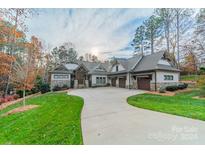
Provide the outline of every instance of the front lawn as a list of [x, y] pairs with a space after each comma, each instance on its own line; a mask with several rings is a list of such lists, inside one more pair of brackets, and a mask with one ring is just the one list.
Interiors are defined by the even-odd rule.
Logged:
[[195, 119], [205, 120], [205, 100], [202, 100], [191, 98], [198, 95], [199, 93], [199, 91], [193, 91], [189, 92], [179, 93], [174, 96], [163, 96], [151, 94], [142, 94], [134, 96], [132, 96], [128, 98], [128, 102], [129, 104], [140, 108], [147, 109], [155, 111], [167, 113], [171, 114], [176, 115], [187, 117]]
[[[0, 117], [0, 144], [82, 144], [83, 142], [82, 138], [81, 125], [81, 121], [80, 117], [83, 104], [83, 99], [79, 97], [75, 96], [70, 96], [65, 93], [48, 93], [41, 96], [31, 98], [27, 100], [27, 104], [32, 104], [39, 105], [39, 107], [31, 110], [11, 115], [4, 117]], [[2, 114], [23, 104], [18, 103], [7, 108], [1, 111], [0, 110], [0, 114]]]

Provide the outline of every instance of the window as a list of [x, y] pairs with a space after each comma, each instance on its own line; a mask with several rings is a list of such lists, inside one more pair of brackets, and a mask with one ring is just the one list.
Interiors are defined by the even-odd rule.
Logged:
[[107, 83], [106, 82], [106, 78], [104, 76], [103, 78], [103, 84]]
[[118, 72], [119, 68], [118, 69], [118, 64], [116, 67], [116, 72]]
[[96, 84], [99, 84], [99, 77], [96, 77]]
[[173, 80], [174, 79], [173, 75], [164, 75], [164, 80]]
[[102, 84], [102, 77], [100, 77], [100, 84]]
[[96, 84], [101, 85], [101, 84], [105, 84], [106, 82], [106, 77], [96, 77]]

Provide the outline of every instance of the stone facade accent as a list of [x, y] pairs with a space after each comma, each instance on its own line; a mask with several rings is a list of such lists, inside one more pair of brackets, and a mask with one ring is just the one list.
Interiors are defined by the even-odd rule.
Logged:
[[[178, 82], [175, 82], [171, 83], [156, 83], [157, 92], [161, 87], [164, 87], [172, 85], [176, 85], [177, 83]], [[150, 87], [151, 91], [155, 91], [155, 83], [150, 83]]]
[[89, 86], [89, 81], [87, 80], [85, 80], [85, 88], [88, 88]]
[[78, 80], [74, 80], [74, 88], [78, 88]]
[[119, 87], [119, 78], [117, 76], [116, 83], [116, 87]]
[[124, 87], [128, 88], [132, 88], [132, 79], [130, 74], [128, 73], [127, 72], [126, 79], [126, 86]]
[[137, 80], [133, 80], [133, 83], [132, 88], [134, 89], [138, 89]]
[[51, 83], [51, 90], [56, 86], [63, 87], [61, 86], [67, 85], [69, 88], [71, 85], [71, 84], [70, 80], [53, 80]]

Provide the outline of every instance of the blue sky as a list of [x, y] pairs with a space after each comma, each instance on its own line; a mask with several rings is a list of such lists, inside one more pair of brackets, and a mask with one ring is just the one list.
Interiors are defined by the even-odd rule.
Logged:
[[134, 52], [130, 46], [130, 42], [132, 41], [135, 31], [136, 27], [139, 25], [148, 17], [153, 13], [153, 9], [39, 9], [39, 15], [32, 18], [27, 21], [29, 32], [28, 31], [29, 36], [35, 35], [49, 44], [51, 47], [58, 46], [65, 42], [70, 42], [74, 43], [78, 51], [79, 55], [83, 55], [86, 53], [92, 53], [97, 55], [104, 59], [114, 56], [122, 57], [126, 57], [130, 56]]

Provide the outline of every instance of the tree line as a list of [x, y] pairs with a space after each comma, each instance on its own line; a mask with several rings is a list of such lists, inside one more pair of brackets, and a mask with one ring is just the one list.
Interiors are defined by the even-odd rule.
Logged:
[[29, 40], [26, 35], [26, 33], [28, 30], [26, 23], [26, 19], [39, 15], [39, 12], [34, 9], [21, 9], [17, 8], [15, 9], [0, 9], [0, 97], [6, 97], [10, 95], [16, 91], [20, 96], [25, 98], [26, 95], [38, 92], [46, 92], [50, 90], [49, 85], [49, 78], [50, 80], [49, 72], [59, 65], [63, 63], [75, 63], [78, 61], [86, 61], [99, 62], [98, 57], [87, 52], [84, 56], [79, 56], [76, 48], [74, 44], [70, 42], [64, 43], [58, 47], [51, 49], [50, 46], [36, 36], [32, 36]]
[[205, 9], [200, 9], [197, 13], [195, 9], [181, 8], [161, 8], [159, 9], [155, 9], [153, 14], [140, 25], [136, 29], [132, 45], [134, 47], [135, 53], [140, 53], [145, 54], [146, 51], [150, 51], [152, 53], [162, 50], [167, 51], [171, 55], [173, 63], [180, 68], [192, 73], [197, 70], [195, 68], [201, 65], [202, 58], [205, 54], [204, 45], [205, 45], [204, 38], [205, 23], [204, 25], [205, 17]]
[[39, 15], [37, 11], [33, 9], [24, 9], [16, 8], [14, 9], [0, 9], [0, 60], [0, 97], [5, 97], [14, 93], [14, 90], [18, 91], [21, 96], [24, 97], [24, 105], [25, 103], [25, 97], [28, 93], [33, 93], [37, 92], [37, 78], [41, 76], [40, 80], [44, 81], [45, 77], [47, 64], [46, 63], [47, 56], [43, 50], [43, 45], [40, 39], [35, 36], [33, 36], [28, 40], [26, 36], [26, 33], [28, 30], [25, 20], [28, 18], [31, 18], [35, 15]]

